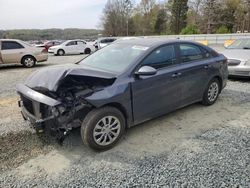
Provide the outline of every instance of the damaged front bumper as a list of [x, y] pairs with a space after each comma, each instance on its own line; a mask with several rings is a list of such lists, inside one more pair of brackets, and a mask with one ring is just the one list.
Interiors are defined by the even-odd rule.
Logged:
[[47, 121], [51, 120], [57, 117], [58, 113], [48, 113], [44, 114], [43, 112], [48, 108], [55, 111], [56, 107], [60, 105], [62, 103], [59, 101], [54, 99], [47, 96], [36, 91], [31, 89], [23, 84], [19, 84], [18, 86], [17, 84], [17, 91], [20, 96], [20, 101], [19, 99], [18, 104], [21, 109], [21, 113], [24, 119], [30, 122], [32, 126], [40, 132], [42, 131], [42, 124]]

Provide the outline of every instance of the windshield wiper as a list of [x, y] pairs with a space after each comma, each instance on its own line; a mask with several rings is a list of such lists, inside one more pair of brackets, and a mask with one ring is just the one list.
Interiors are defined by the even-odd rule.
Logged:
[[243, 49], [250, 49], [250, 47], [243, 47]]

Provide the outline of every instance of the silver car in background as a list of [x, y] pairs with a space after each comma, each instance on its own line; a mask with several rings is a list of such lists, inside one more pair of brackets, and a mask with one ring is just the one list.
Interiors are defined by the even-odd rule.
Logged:
[[234, 76], [246, 77], [250, 77], [250, 38], [246, 39], [240, 39], [236, 40], [221, 53], [228, 58], [228, 65], [229, 75]]
[[105, 38], [101, 38], [97, 39], [94, 45], [96, 49], [97, 50], [102, 48], [108, 45], [117, 40], [117, 38], [109, 37]]

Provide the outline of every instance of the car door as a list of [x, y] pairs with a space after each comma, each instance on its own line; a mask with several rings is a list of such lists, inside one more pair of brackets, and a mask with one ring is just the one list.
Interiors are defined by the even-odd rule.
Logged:
[[86, 47], [86, 43], [82, 41], [77, 41], [77, 45], [78, 53], [84, 53]]
[[66, 54], [77, 54], [78, 53], [77, 42], [78, 41], [72, 41], [68, 42], [65, 46], [65, 50], [64, 48]]
[[174, 44], [170, 45], [163, 46], [153, 51], [149, 56], [145, 58], [140, 66], [150, 66], [157, 69], [157, 74], [150, 76], [144, 76], [136, 77], [132, 85], [132, 92], [134, 116], [134, 120], [135, 124], [148, 120], [171, 111], [179, 107], [179, 100], [181, 96], [179, 79], [176, 75], [176, 72], [178, 72], [178, 63], [175, 52], [176, 50]]
[[1, 55], [3, 63], [7, 64], [8, 63], [20, 63], [22, 57], [24, 53], [24, 46], [19, 43], [15, 41], [2, 41], [1, 46]]
[[209, 58], [210, 54], [202, 47], [194, 44], [188, 43], [180, 43], [178, 46], [179, 55], [180, 59], [180, 70], [179, 75], [181, 82], [181, 88], [182, 94], [181, 101], [181, 106], [186, 106], [184, 105], [190, 104], [199, 100], [201, 100], [205, 88], [208, 81], [208, 70], [210, 66], [211, 62], [211, 58]]

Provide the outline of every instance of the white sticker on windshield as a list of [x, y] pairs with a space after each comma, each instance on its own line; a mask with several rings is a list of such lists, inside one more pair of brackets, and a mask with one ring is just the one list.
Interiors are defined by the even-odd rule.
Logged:
[[149, 47], [141, 46], [133, 46], [132, 48], [134, 49], [146, 51]]

